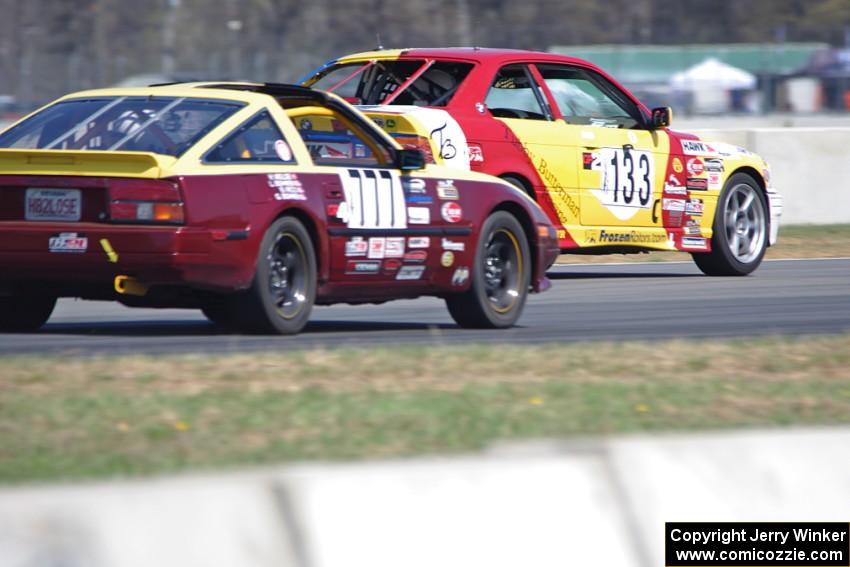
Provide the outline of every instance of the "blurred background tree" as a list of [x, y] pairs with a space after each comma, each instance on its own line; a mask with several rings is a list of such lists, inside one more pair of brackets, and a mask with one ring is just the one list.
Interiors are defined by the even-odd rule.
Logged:
[[602, 2], [581, 0], [255, 0], [0, 0], [0, 94], [13, 95], [23, 104], [47, 101], [68, 91], [114, 84], [134, 75], [157, 74], [178, 79], [225, 78], [291, 82], [333, 56], [376, 47], [470, 45], [546, 50], [552, 44], [667, 44], [749, 42], [824, 41], [840, 47], [850, 40], [850, 0], [609, 0]]

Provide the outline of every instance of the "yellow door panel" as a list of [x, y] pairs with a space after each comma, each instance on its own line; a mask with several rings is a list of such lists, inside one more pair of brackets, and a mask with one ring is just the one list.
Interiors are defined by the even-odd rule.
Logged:
[[569, 137], [574, 134], [567, 130], [562, 121], [550, 121], [508, 118], [499, 118], [515, 135], [522, 143], [523, 149], [543, 182], [557, 212], [562, 225], [567, 227], [578, 225], [580, 216], [578, 172], [575, 166], [579, 159], [575, 141]]

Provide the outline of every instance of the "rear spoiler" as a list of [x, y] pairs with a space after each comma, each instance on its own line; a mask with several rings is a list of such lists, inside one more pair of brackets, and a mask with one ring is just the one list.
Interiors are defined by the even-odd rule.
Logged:
[[42, 150], [34, 149], [0, 149], [0, 175], [65, 175], [158, 178], [177, 161], [174, 157], [145, 152], [115, 151]]

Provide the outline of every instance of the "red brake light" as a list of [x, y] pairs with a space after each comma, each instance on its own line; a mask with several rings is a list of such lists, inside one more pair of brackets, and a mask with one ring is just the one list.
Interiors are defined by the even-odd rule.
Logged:
[[179, 189], [174, 182], [162, 180], [114, 179], [109, 182], [109, 217], [112, 222], [121, 223], [160, 224], [185, 224], [185, 211]]

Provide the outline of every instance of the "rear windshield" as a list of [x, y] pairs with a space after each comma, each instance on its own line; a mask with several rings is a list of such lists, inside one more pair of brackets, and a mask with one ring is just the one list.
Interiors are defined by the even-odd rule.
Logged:
[[242, 107], [242, 103], [189, 98], [165, 97], [105, 97], [67, 100], [53, 104], [0, 135], [0, 148], [33, 149], [127, 151], [142, 151], [175, 156], [181, 155], [213, 128]]
[[[346, 64], [332, 66], [322, 71], [310, 86], [324, 90], [329, 90], [355, 104], [371, 105], [382, 104], [429, 106], [446, 106], [471, 69], [473, 64], [447, 61], [430, 62], [423, 60], [400, 59], [396, 60]], [[410, 77], [419, 74], [417, 78], [403, 89], [399, 89]]]

